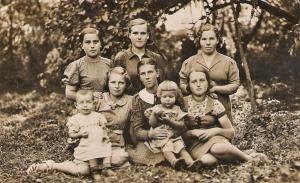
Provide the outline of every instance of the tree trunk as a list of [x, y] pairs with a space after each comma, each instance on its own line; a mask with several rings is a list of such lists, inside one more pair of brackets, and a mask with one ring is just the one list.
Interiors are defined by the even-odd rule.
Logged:
[[252, 109], [253, 113], [254, 112], [258, 109], [257, 108], [254, 95], [254, 88], [252, 82], [248, 65], [244, 52], [243, 47], [241, 41], [241, 31], [238, 22], [238, 17], [237, 12], [234, 6], [234, 2], [232, 1], [231, 0], [231, 5], [234, 17], [234, 21], [236, 32], [237, 37], [237, 41], [238, 51], [239, 51], [242, 62], [246, 77], [247, 85], [247, 87], [246, 85], [250, 97]]

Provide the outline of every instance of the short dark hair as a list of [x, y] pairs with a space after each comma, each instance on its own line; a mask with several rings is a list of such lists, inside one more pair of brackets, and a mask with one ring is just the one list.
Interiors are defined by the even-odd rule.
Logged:
[[88, 28], [84, 28], [80, 33], [79, 38], [80, 43], [82, 43], [85, 35], [88, 34], [96, 34], [98, 37], [100, 41], [100, 31], [95, 28], [87, 27]]

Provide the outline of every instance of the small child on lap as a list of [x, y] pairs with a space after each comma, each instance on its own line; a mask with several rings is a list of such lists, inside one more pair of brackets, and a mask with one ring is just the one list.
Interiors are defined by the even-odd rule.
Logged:
[[[179, 89], [175, 82], [166, 80], [161, 83], [158, 87], [157, 91], [157, 95], [160, 100], [161, 104], [155, 105], [154, 107], [150, 108], [145, 111], [145, 116], [149, 118], [149, 123], [151, 127], [150, 131], [155, 128], [160, 128], [168, 130], [169, 134], [167, 138], [161, 139], [154, 139], [150, 141], [145, 142], [145, 144], [152, 152], [156, 153], [163, 152], [163, 154], [166, 159], [171, 165], [175, 169], [179, 168], [183, 165], [186, 164], [189, 169], [195, 164], [195, 162], [186, 150], [183, 140], [180, 135], [185, 129], [184, 119], [187, 113], [182, 112], [179, 106], [175, 105], [176, 99], [179, 94]], [[179, 158], [176, 157], [177, 153], [181, 157]]]

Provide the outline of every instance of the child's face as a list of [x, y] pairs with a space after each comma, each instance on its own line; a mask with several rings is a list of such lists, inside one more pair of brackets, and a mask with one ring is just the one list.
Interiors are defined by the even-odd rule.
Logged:
[[173, 107], [173, 106], [175, 103], [176, 99], [176, 95], [174, 91], [162, 91], [161, 94], [160, 99], [161, 103], [164, 107], [169, 108]]
[[85, 114], [86, 115], [91, 113], [91, 112], [94, 108], [93, 99], [91, 95], [81, 95], [77, 97], [76, 103], [76, 107], [79, 111], [81, 114]]

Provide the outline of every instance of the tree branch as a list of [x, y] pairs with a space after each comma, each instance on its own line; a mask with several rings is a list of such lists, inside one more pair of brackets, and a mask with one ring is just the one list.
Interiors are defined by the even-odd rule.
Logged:
[[[286, 20], [295, 24], [297, 24], [299, 21], [299, 17], [297, 17], [284, 10], [274, 6], [270, 4], [264, 0], [258, 0], [258, 6], [262, 9], [277, 17], [286, 19]], [[225, 8], [225, 7], [230, 5], [230, 2], [226, 3], [217, 5], [212, 8], [212, 11], [215, 11], [219, 9]], [[252, 5], [251, 1], [247, 0], [237, 0], [234, 2], [235, 4], [240, 3], [248, 4]]]
[[261, 25], [262, 19], [263, 21], [264, 12], [262, 12], [259, 17], [258, 20], [250, 33], [246, 35], [242, 38], [244, 45], [244, 49], [247, 45], [252, 39], [255, 35], [259, 29]]

